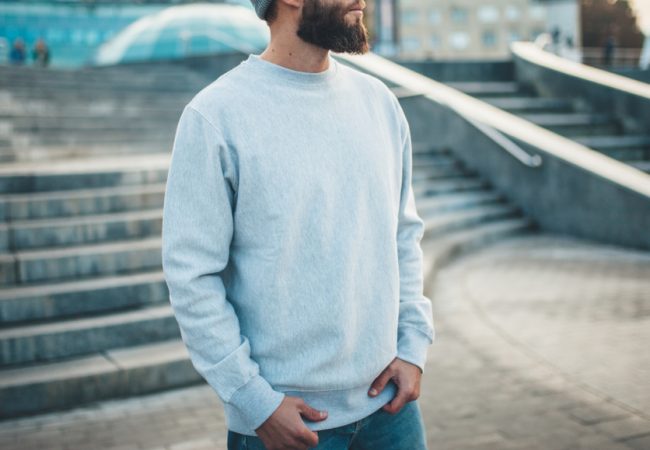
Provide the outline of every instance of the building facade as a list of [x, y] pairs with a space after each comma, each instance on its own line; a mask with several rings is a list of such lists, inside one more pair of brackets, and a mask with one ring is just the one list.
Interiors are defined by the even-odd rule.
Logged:
[[508, 57], [508, 45], [513, 40], [534, 40], [539, 34], [549, 31], [549, 17], [548, 2], [539, 0], [487, 0], [478, 2], [474, 0], [400, 0], [397, 17], [399, 57], [403, 59], [503, 59]]

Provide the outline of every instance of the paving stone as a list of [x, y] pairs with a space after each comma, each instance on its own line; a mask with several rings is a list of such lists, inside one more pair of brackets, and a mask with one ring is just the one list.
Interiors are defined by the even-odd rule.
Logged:
[[645, 450], [650, 449], [650, 434], [642, 436], [622, 441], [627, 447], [637, 450]]
[[646, 420], [637, 416], [629, 416], [624, 418], [598, 423], [594, 427], [615, 439], [619, 439], [622, 440], [646, 435], [650, 435], [650, 420]]
[[[650, 449], [650, 358], [645, 350], [650, 334], [650, 319], [642, 293], [650, 292], [650, 254], [545, 234], [504, 240], [474, 253], [466, 254], [439, 271], [431, 286], [437, 341], [430, 347], [426, 371], [422, 379], [420, 402], [431, 449], [498, 450]], [[226, 449], [226, 431], [222, 405], [209, 385], [205, 384], [134, 398], [101, 402], [71, 411], [0, 422], [0, 448], [32, 450], [36, 448], [115, 450], [126, 448], [147, 450]]]
[[617, 406], [605, 403], [595, 405], [574, 407], [568, 410], [571, 416], [585, 424], [590, 425], [602, 422], [625, 418], [629, 416], [629, 413]]

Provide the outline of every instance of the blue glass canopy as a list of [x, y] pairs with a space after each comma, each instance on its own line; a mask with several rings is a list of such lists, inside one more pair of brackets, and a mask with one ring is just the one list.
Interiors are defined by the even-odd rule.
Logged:
[[117, 64], [122, 62], [179, 58], [204, 54], [214, 54], [238, 51], [246, 53], [255, 53], [263, 50], [271, 37], [267, 24], [257, 17], [252, 8], [233, 4], [195, 3], [170, 7], [135, 21], [99, 48], [94, 57], [94, 64], [99, 65]]

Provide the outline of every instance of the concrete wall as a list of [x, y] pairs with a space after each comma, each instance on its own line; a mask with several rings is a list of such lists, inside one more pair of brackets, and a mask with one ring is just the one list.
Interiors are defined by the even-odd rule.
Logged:
[[567, 61], [536, 48], [532, 44], [515, 43], [512, 48], [516, 80], [523, 84], [532, 86], [543, 96], [580, 98], [595, 111], [613, 114], [622, 117], [627, 131], [634, 133], [646, 133], [650, 128], [650, 86], [598, 69]]
[[615, 69], [609, 70], [613, 73], [633, 79], [641, 82], [650, 83], [650, 69], [644, 70], [640, 69], [624, 68], [619, 69]]
[[544, 163], [538, 168], [528, 167], [512, 156], [455, 112], [425, 97], [409, 97], [401, 100], [415, 139], [429, 141], [437, 146], [449, 148], [469, 167], [475, 170], [491, 183], [494, 188], [518, 206], [544, 230], [629, 247], [650, 250], [650, 197], [631, 190], [533, 145], [509, 136], [527, 152], [541, 155]]
[[514, 65], [511, 60], [493, 61], [484, 61], [480, 60], [472, 61], [425, 61], [403, 60], [393, 60], [396, 62], [408, 68], [438, 81], [446, 82], [479, 81], [505, 81], [514, 79]]

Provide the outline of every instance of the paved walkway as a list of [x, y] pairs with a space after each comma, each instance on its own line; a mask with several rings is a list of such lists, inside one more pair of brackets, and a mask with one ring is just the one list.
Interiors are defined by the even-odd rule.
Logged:
[[[433, 282], [436, 341], [430, 350], [420, 398], [431, 449], [650, 449], [650, 352], [646, 351], [650, 336], [650, 253], [600, 245], [576, 239], [545, 235], [512, 238], [462, 257], [441, 271]], [[205, 385], [127, 400], [106, 402], [68, 412], [0, 422], [0, 449], [225, 449], [226, 436], [222, 408], [215, 393]]]

